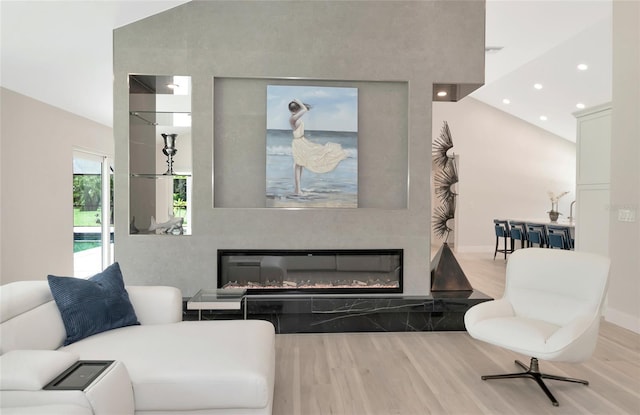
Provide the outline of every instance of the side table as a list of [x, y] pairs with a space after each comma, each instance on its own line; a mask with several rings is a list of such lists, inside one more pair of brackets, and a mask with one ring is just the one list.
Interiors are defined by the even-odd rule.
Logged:
[[198, 319], [201, 320], [201, 316], [202, 310], [238, 310], [243, 309], [243, 318], [247, 319], [247, 312], [246, 289], [202, 289], [195, 294], [191, 299], [187, 301], [187, 310], [198, 310]]

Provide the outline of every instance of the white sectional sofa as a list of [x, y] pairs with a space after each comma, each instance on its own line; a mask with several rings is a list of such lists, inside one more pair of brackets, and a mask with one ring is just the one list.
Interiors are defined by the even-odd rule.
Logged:
[[[160, 414], [221, 414], [232, 415], [271, 414], [274, 388], [275, 356], [275, 333], [271, 323], [255, 320], [211, 321], [182, 321], [182, 294], [177, 288], [154, 286], [127, 286], [126, 290], [140, 324], [108, 330], [64, 346], [66, 335], [64, 322], [47, 281], [23, 281], [0, 286], [1, 321], [0, 326], [0, 410], [1, 414], [91, 414], [95, 415]], [[78, 360], [114, 360], [113, 364], [84, 390], [45, 390], [41, 389], [65, 369]]]

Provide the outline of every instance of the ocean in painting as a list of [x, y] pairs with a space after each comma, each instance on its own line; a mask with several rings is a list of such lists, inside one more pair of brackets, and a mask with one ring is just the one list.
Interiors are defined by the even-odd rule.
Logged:
[[321, 144], [329, 142], [340, 144], [347, 154], [348, 158], [340, 162], [333, 171], [322, 174], [316, 174], [304, 168], [301, 179], [302, 195], [294, 195], [294, 166], [291, 147], [292, 135], [292, 130], [282, 130], [268, 129], [266, 143], [266, 197], [267, 207], [342, 207], [357, 208], [358, 180], [358, 169], [357, 132], [331, 131], [319, 131], [309, 130], [305, 131], [305, 136], [308, 140]]

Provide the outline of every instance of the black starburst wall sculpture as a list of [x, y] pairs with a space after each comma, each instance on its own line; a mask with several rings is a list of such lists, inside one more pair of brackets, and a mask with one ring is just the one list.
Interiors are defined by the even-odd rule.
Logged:
[[434, 175], [434, 181], [435, 193], [441, 205], [435, 208], [432, 222], [436, 235], [447, 243], [449, 235], [452, 230], [449, 226], [449, 221], [454, 219], [456, 194], [454, 187], [458, 181], [458, 175], [455, 157], [455, 153], [448, 153], [453, 147], [453, 142], [450, 129], [448, 124], [445, 120], [439, 137], [434, 140], [432, 153], [434, 166], [439, 169]]
[[441, 239], [445, 238], [445, 244], [449, 234], [452, 230], [448, 225], [448, 221], [454, 219], [455, 209], [455, 205], [453, 204], [444, 205], [438, 206], [434, 209], [433, 220], [433, 226], [435, 234]]
[[432, 260], [431, 273], [431, 291], [472, 291], [473, 289], [456, 259], [447, 242], [452, 229], [449, 225], [455, 216], [457, 194], [454, 187], [458, 182], [458, 172], [454, 153], [448, 153], [453, 147], [453, 142], [451, 132], [448, 124], [445, 120], [440, 135], [433, 141], [432, 152], [434, 166], [441, 169], [434, 174], [434, 181], [435, 193], [440, 205], [435, 207], [432, 219], [433, 229], [437, 237], [444, 240], [443, 244]]
[[453, 148], [453, 143], [451, 133], [447, 122], [445, 120], [439, 136], [434, 140], [432, 148], [433, 161], [436, 167], [443, 169], [449, 164], [451, 158], [448, 154], [448, 151]]
[[434, 175], [435, 194], [443, 205], [453, 205], [455, 208], [455, 198], [457, 195], [454, 190], [454, 186], [458, 181], [458, 175], [455, 158], [452, 158], [450, 163], [447, 163], [443, 169]]

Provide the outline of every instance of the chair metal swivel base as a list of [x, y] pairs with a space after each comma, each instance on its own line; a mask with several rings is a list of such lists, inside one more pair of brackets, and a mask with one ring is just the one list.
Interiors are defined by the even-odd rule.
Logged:
[[539, 366], [537, 358], [531, 358], [531, 363], [529, 367], [518, 360], [514, 360], [516, 364], [523, 368], [525, 372], [514, 373], [510, 374], [480, 376], [482, 380], [514, 378], [530, 378], [536, 381], [551, 401], [554, 406], [559, 406], [558, 402], [542, 380], [547, 379], [570, 382], [588, 385], [588, 381], [584, 380], [553, 375], [542, 373], [539, 370]]

